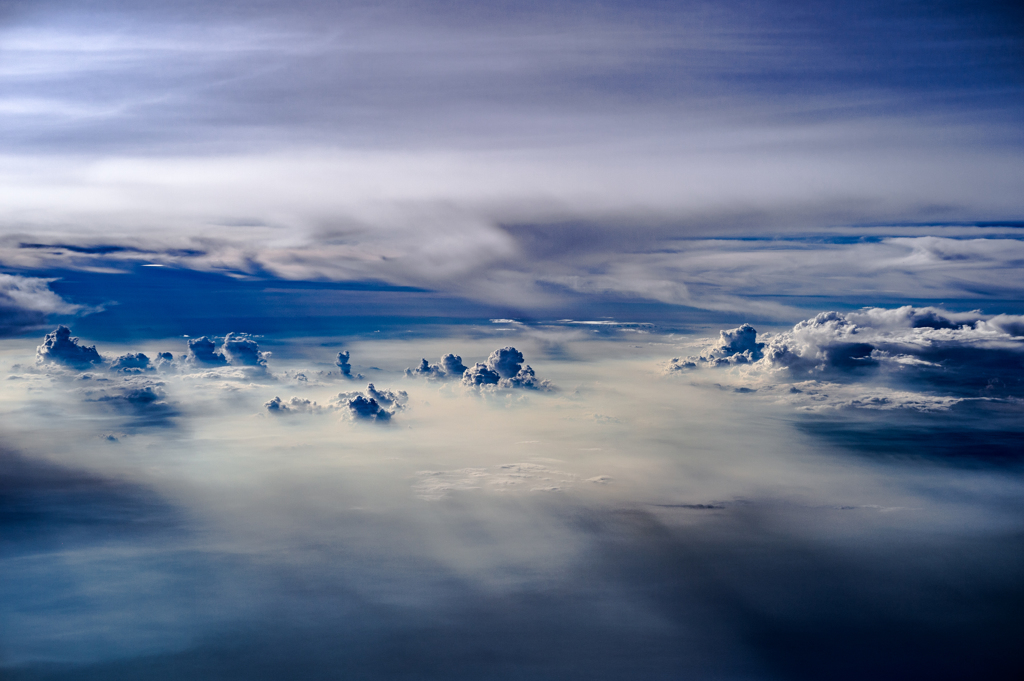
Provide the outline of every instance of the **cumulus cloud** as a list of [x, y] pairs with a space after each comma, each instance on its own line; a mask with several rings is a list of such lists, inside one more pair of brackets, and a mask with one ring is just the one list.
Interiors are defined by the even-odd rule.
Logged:
[[341, 410], [353, 419], [363, 420], [387, 421], [406, 405], [409, 395], [404, 391], [392, 391], [385, 388], [377, 388], [370, 382], [364, 392], [354, 391], [340, 393], [331, 400], [330, 408]]
[[260, 352], [258, 343], [246, 334], [228, 333], [225, 338], [223, 345], [223, 353], [230, 365], [237, 366], [255, 366], [266, 367], [266, 358], [270, 353]]
[[339, 369], [342, 375], [347, 377], [351, 375], [350, 353], [347, 351], [340, 351], [335, 362]]
[[[338, 368], [338, 374], [341, 378], [349, 380], [361, 380], [365, 377], [361, 374], [353, 374], [350, 361], [351, 357], [350, 352], [343, 350], [338, 352], [335, 364]], [[319, 376], [330, 377], [334, 377], [333, 372], [317, 372]]]
[[400, 408], [406, 404], [408, 400], [408, 395], [406, 391], [391, 391], [387, 389], [377, 389], [372, 383], [368, 383], [366, 391], [366, 396], [371, 399], [375, 400], [383, 406]]
[[465, 372], [462, 381], [465, 385], [476, 386], [497, 385], [500, 379], [500, 375], [491, 369], [484, 363], [477, 363]]
[[756, 330], [750, 324], [744, 324], [734, 329], [720, 331], [720, 338], [718, 344], [705, 349], [699, 356], [683, 359], [677, 358], [670, 359], [670, 369], [680, 369], [695, 368], [699, 363], [714, 366], [720, 366], [734, 364], [747, 364], [761, 359], [764, 343], [756, 343]]
[[417, 377], [421, 377], [431, 379], [440, 379], [461, 378], [468, 368], [463, 364], [461, 356], [456, 355], [452, 353], [447, 353], [441, 357], [440, 361], [436, 364], [430, 364], [426, 358], [422, 359], [420, 365], [415, 368], [405, 370], [406, 376]]
[[[128, 353], [112, 360], [110, 366], [111, 370], [126, 373], [138, 373], [155, 370], [155, 366], [150, 361], [148, 356], [140, 352], [141, 353]], [[160, 353], [162, 355], [167, 353]]]
[[104, 361], [94, 346], [79, 345], [79, 338], [71, 336], [71, 332], [68, 327], [61, 325], [45, 336], [42, 344], [37, 347], [37, 361], [61, 364], [75, 368], [86, 368]]
[[249, 368], [252, 375], [251, 369], [256, 369], [258, 373], [266, 371], [269, 353], [260, 351], [258, 343], [248, 334], [231, 332], [226, 335], [219, 349], [215, 338], [205, 336], [188, 340], [188, 352], [184, 359], [185, 363], [200, 367], [222, 367], [227, 366]]
[[217, 351], [216, 341], [208, 337], [205, 336], [188, 340], [188, 350], [187, 361], [197, 365], [216, 366], [223, 366], [228, 364], [228, 360], [224, 354]]
[[494, 386], [500, 389], [512, 389], [517, 388], [550, 391], [554, 389], [549, 381], [537, 378], [533, 369], [528, 365], [523, 366], [524, 358], [522, 353], [513, 347], [507, 346], [493, 351], [485, 363], [478, 363], [464, 372], [462, 382], [466, 385], [476, 387]]
[[394, 412], [390, 412], [385, 409], [374, 399], [368, 399], [360, 394], [348, 401], [348, 407], [352, 416], [355, 418], [369, 420], [386, 421], [390, 419]]
[[287, 401], [282, 400], [280, 397], [276, 396], [264, 404], [265, 409], [272, 414], [307, 413], [317, 413], [325, 409], [312, 400], [293, 397]]
[[746, 365], [747, 377], [796, 381], [831, 381], [833, 386], [852, 383], [880, 385], [892, 384], [931, 390], [931, 397], [898, 391], [892, 395], [843, 395], [842, 402], [851, 406], [886, 408], [900, 403], [918, 409], [944, 408], [965, 397], [1024, 397], [1024, 315], [986, 315], [979, 312], [952, 312], [940, 308], [904, 306], [896, 309], [870, 308], [846, 313], [828, 311], [797, 323], [791, 330], [757, 339], [756, 332], [749, 324], [721, 333], [720, 342], [696, 356], [671, 359], [667, 369], [671, 372], [707, 367]]

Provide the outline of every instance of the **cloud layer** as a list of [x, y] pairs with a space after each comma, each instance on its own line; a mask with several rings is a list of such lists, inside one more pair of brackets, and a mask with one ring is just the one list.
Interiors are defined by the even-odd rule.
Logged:
[[112, 271], [147, 264], [288, 280], [389, 282], [538, 312], [572, 304], [580, 295], [604, 301], [627, 297], [792, 320], [792, 305], [748, 300], [751, 295], [905, 296], [914, 299], [987, 298], [1024, 291], [1019, 221], [1024, 209], [1020, 121], [1019, 31], [996, 5], [948, 6], [833, 3], [825, 14], [771, 1], [754, 18], [745, 3], [609, 3], [597, 12], [574, 3], [469, 10], [457, 3], [377, 3], [372, 7], [330, 3], [235, 5], [227, 12], [196, 4], [181, 13], [109, 1], [80, 14], [45, 3], [13, 12], [1, 30], [5, 52], [0, 113], [7, 155], [0, 156], [0, 266], [13, 271], [79, 269]]

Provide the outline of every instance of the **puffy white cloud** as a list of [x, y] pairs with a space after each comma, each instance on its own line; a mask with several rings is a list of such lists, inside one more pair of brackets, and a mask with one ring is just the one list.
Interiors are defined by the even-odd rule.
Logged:
[[499, 389], [513, 389], [518, 388], [548, 391], [555, 390], [549, 381], [537, 378], [533, 369], [528, 365], [523, 365], [524, 355], [514, 347], [507, 346], [494, 350], [484, 363], [478, 363], [465, 371], [462, 381], [466, 386], [481, 387], [493, 386]]
[[430, 364], [425, 358], [421, 360], [420, 366], [406, 370], [406, 375], [412, 377], [421, 377], [431, 379], [448, 379], [461, 378], [468, 368], [463, 364], [461, 356], [450, 353], [443, 355], [437, 364]]
[[[832, 396], [818, 389], [798, 400], [870, 408], [909, 407], [924, 410], [947, 408], [965, 398], [999, 398], [1024, 396], [1024, 315], [986, 315], [980, 312], [953, 312], [935, 307], [905, 306], [893, 309], [870, 308], [848, 313], [828, 311], [797, 323], [790, 331], [758, 338], [750, 325], [722, 332], [720, 342], [696, 356], [670, 359], [667, 370], [675, 372], [705, 367], [747, 365], [741, 370], [746, 378], [761, 383], [771, 380], [796, 381], [828, 381]], [[845, 389], [839, 397], [834, 396], [840, 384], [858, 385], [865, 389], [855, 394]]]
[[229, 363], [235, 366], [255, 366], [266, 367], [266, 359], [270, 354], [260, 351], [258, 343], [246, 334], [228, 333], [223, 342], [223, 352]]
[[247, 369], [251, 373], [265, 373], [267, 368], [267, 359], [270, 353], [260, 351], [258, 343], [247, 334], [231, 332], [227, 334], [219, 348], [215, 338], [205, 336], [188, 340], [188, 352], [184, 359], [185, 364], [197, 367], [224, 367], [229, 366]]
[[[156, 367], [144, 353], [128, 353], [112, 360], [110, 366], [111, 370], [126, 373], [138, 373], [150, 371], [154, 371]], [[159, 353], [165, 355], [170, 353]]]
[[37, 362], [51, 362], [65, 365], [75, 368], [83, 368], [102, 363], [103, 360], [95, 346], [85, 346], [79, 344], [79, 338], [71, 336], [71, 332], [68, 327], [61, 325], [45, 336], [42, 344], [37, 347]]

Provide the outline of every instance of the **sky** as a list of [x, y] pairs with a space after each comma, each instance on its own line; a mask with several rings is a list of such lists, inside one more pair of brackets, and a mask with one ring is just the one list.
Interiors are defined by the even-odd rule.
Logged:
[[0, 571], [0, 675], [13, 679], [574, 679], [1019, 678], [1024, 531], [1024, 14], [1015, 3], [838, 2], [819, 7], [790, 2], [65, 2], [0, 0]]

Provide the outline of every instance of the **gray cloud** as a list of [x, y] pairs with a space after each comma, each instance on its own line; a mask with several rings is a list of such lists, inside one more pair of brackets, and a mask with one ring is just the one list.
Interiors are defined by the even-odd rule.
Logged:
[[126, 377], [123, 382], [117, 383], [100, 382], [94, 387], [85, 388], [81, 392], [88, 403], [127, 419], [123, 426], [129, 428], [163, 428], [174, 427], [179, 411], [167, 398], [167, 394], [163, 383], [149, 380], [141, 380], [137, 377]]
[[337, 356], [337, 359], [335, 363], [339, 368], [342, 375], [347, 377], [351, 377], [351, 364], [349, 363], [350, 355], [349, 351], [340, 351]]
[[670, 361], [671, 369], [676, 370], [696, 367], [698, 363], [714, 366], [719, 366], [733, 364], [747, 364], [762, 359], [764, 344], [756, 342], [756, 330], [749, 324], [744, 324], [739, 327], [729, 330], [721, 330], [719, 343], [705, 350], [698, 356], [684, 359], [674, 358]]
[[62, 325], [45, 336], [42, 344], [37, 347], [37, 362], [51, 362], [65, 365], [75, 368], [86, 368], [92, 365], [99, 364], [104, 361], [94, 346], [79, 345], [79, 339], [71, 336], [71, 330], [67, 327]]
[[146, 406], [151, 405], [165, 398], [165, 394], [160, 384], [150, 383], [129, 386], [121, 389], [116, 393], [96, 398], [97, 401], [110, 402], [122, 402], [129, 405], [136, 406]]

